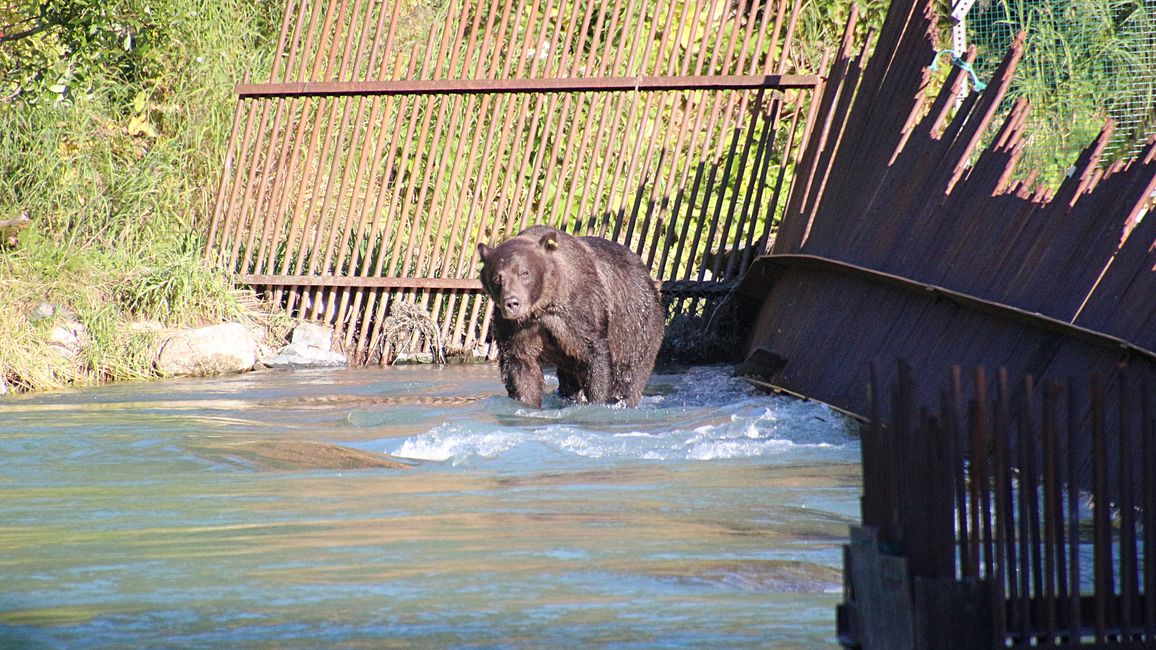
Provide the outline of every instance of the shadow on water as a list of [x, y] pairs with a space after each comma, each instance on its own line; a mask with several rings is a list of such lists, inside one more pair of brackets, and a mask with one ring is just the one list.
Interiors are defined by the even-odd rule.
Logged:
[[859, 504], [858, 444], [834, 414], [818, 405], [759, 394], [716, 366], [654, 377], [638, 410], [551, 402], [542, 410], [528, 409], [504, 397], [493, 365], [260, 373], [210, 380], [172, 380], [4, 399], [0, 410], [0, 531], [4, 584], [0, 599], [0, 647], [88, 648], [191, 647], [834, 647], [833, 610], [841, 591], [841, 545]]

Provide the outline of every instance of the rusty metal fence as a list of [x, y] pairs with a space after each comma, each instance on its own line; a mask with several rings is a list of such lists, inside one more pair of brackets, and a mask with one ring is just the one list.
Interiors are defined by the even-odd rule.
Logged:
[[386, 362], [393, 354], [381, 328], [396, 304], [414, 302], [433, 315], [445, 348], [470, 352], [486, 342], [490, 307], [476, 278], [475, 244], [493, 243], [532, 223], [550, 223], [575, 233], [604, 235], [630, 246], [653, 268], [673, 311], [701, 309], [702, 299], [730, 291], [750, 261], [767, 247], [774, 218], [782, 208], [791, 172], [814, 114], [811, 96], [823, 86], [819, 76], [787, 74], [787, 62], [801, 3], [605, 0], [599, 2], [503, 0], [414, 4], [361, 0], [288, 0], [269, 83], [242, 83], [225, 168], [208, 234], [209, 254], [297, 316], [333, 323], [349, 357], [361, 363]]
[[[862, 436], [864, 487], [862, 522], [845, 561], [846, 601], [841, 613], [840, 638], [847, 646], [912, 648], [987, 647], [1152, 647], [1156, 642], [1156, 387], [1135, 377], [1090, 376], [1040, 384], [1027, 377], [1015, 382], [1002, 370], [992, 376], [981, 367], [968, 374], [954, 367], [937, 399], [919, 401], [914, 370], [900, 362], [889, 390], [874, 372], [870, 422]], [[1086, 488], [1078, 478], [1087, 453], [1095, 478]]]
[[[1004, 103], [1023, 45], [1017, 39], [983, 92], [971, 92], [956, 109], [956, 98], [970, 79], [963, 67], [953, 68], [936, 95], [927, 92], [936, 51], [937, 15], [934, 1], [893, 0], [871, 57], [846, 37], [818, 103], [820, 120], [811, 131], [771, 253], [752, 266], [739, 290], [759, 305], [748, 350], [768, 383], [862, 414], [866, 407], [865, 379], [872, 361], [906, 357], [922, 374], [936, 376], [952, 364], [981, 364], [1052, 380], [1090, 371], [1108, 372], [1121, 363], [1156, 378], [1156, 218], [1150, 213], [1156, 182], [1156, 137], [1150, 139], [1137, 158], [1102, 167], [1098, 164], [1113, 128], [1111, 122], [1073, 163], [1070, 176], [1054, 191], [1012, 178], [1026, 139], [1027, 102]], [[988, 126], [1002, 116], [1002, 128], [985, 144]]]

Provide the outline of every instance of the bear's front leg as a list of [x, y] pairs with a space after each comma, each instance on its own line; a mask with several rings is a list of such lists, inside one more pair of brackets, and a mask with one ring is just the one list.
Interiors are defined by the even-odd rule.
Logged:
[[500, 368], [508, 394], [511, 398], [522, 402], [527, 405], [537, 408], [541, 407], [544, 384], [544, 376], [540, 365], [537, 360], [514, 356], [508, 357], [504, 355], [500, 358]]
[[586, 371], [585, 391], [588, 402], [596, 404], [610, 403], [611, 368], [610, 363], [610, 356], [608, 350], [599, 349], [591, 352]]

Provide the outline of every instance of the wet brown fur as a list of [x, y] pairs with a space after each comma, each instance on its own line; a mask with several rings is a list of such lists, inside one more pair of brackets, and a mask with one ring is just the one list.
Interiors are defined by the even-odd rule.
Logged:
[[495, 247], [477, 245], [483, 263], [482, 284], [494, 302], [493, 334], [498, 345], [501, 371], [509, 396], [534, 407], [540, 407], [544, 381], [541, 363], [555, 365], [561, 396], [597, 403], [623, 403], [636, 407], [653, 367], [664, 333], [664, 313], [657, 290], [649, 272], [638, 256], [625, 247], [600, 237], [575, 237], [545, 226], [533, 226]]

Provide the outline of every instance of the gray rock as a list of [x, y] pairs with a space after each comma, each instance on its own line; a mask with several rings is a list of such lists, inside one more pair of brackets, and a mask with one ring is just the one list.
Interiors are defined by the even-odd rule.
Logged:
[[241, 323], [227, 323], [213, 326], [176, 332], [162, 343], [156, 365], [161, 374], [176, 375], [208, 376], [248, 371], [256, 364], [258, 344], [251, 332]]
[[347, 361], [344, 355], [339, 352], [321, 349], [316, 347], [290, 343], [274, 355], [262, 357], [260, 363], [271, 368], [287, 369], [337, 367], [346, 365]]
[[40, 302], [29, 314], [30, 319], [34, 322], [53, 317], [56, 313], [56, 307], [50, 303], [46, 302]]
[[82, 353], [88, 344], [88, 337], [84, 325], [74, 321], [68, 321], [54, 326], [48, 335], [49, 348], [65, 359], [74, 359]]
[[310, 347], [329, 352], [332, 348], [333, 327], [310, 321], [301, 321], [293, 329], [290, 339], [291, 343], [304, 347]]

